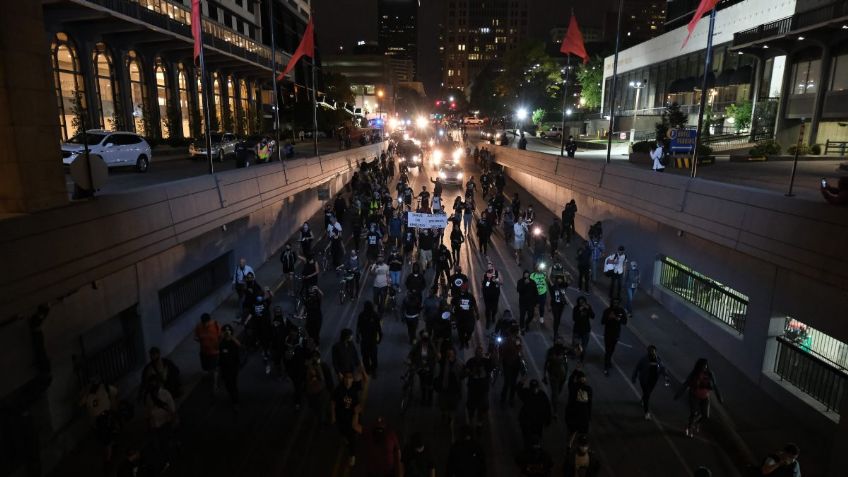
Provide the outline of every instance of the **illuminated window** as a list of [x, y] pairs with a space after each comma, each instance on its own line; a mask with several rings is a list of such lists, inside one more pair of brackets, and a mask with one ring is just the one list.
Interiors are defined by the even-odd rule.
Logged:
[[63, 140], [75, 135], [82, 126], [74, 124], [76, 116], [74, 112], [76, 99], [78, 95], [81, 102], [81, 106], [85, 107], [84, 87], [76, 50], [70, 43], [68, 37], [63, 33], [57, 33], [52, 46], [53, 57], [54, 83], [58, 102], [60, 127]]
[[132, 112], [134, 131], [139, 134], [144, 135], [148, 133], [145, 129], [146, 92], [142, 67], [139, 57], [135, 51], [129, 51], [128, 56], [127, 67], [129, 72], [132, 107]]
[[[221, 82], [219, 78], [219, 75], [216, 71], [213, 75], [213, 81], [212, 90], [214, 99], [213, 104], [212, 113], [214, 113], [216, 128], [220, 129], [222, 128], [223, 110], [223, 103], [221, 89]], [[211, 119], [209, 123], [212, 123]]]
[[230, 75], [227, 79], [227, 90], [228, 102], [227, 121], [225, 121], [226, 129], [231, 132], [238, 129], [237, 117], [238, 117], [236, 104], [235, 91], [235, 85], [232, 77]]
[[474, 53], [468, 55], [468, 60], [471, 61], [479, 60], [481, 55]]
[[93, 63], [95, 68], [96, 78], [95, 84], [97, 89], [98, 109], [101, 127], [116, 130], [115, 117], [115, 82], [112, 64], [112, 59], [106, 47], [103, 43], [98, 43], [95, 47], [93, 58]]
[[250, 118], [250, 111], [247, 82], [242, 78], [239, 82], [239, 97], [241, 108], [240, 125], [242, 133], [249, 133], [251, 129]]
[[454, 71], [453, 69], [449, 69], [448, 72], [448, 77], [453, 77], [455, 72]]
[[457, 47], [458, 51], [465, 51], [466, 47], [466, 45], [464, 44], [459, 44]]
[[160, 125], [161, 134], [163, 138], [169, 138], [172, 136], [170, 128], [178, 126], [175, 124], [170, 124], [170, 119], [168, 115], [169, 98], [168, 79], [165, 65], [160, 59], [156, 59], [155, 74], [157, 97], [157, 105], [159, 113]]
[[191, 120], [189, 100], [188, 81], [186, 72], [183, 66], [179, 64], [178, 77], [178, 84], [179, 100], [180, 116], [182, 132], [182, 136], [186, 138], [191, 137]]

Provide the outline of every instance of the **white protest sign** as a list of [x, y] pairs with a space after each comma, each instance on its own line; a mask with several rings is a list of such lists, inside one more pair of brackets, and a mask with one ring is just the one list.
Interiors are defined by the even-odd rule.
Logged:
[[443, 214], [433, 214], [409, 212], [408, 215], [408, 226], [415, 228], [437, 228], [444, 229], [447, 225], [447, 215]]

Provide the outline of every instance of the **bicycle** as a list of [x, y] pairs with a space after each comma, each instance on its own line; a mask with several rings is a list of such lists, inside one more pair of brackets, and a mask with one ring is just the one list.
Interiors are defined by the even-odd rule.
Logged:
[[324, 251], [319, 251], [317, 255], [318, 255], [317, 260], [316, 260], [319, 265], [321, 271], [325, 273], [328, 269], [329, 260], [329, 256], [326, 249], [322, 250]]
[[340, 304], [344, 304], [348, 298], [352, 300], [355, 295], [354, 284], [355, 286], [355, 274], [350, 270], [346, 269], [344, 265], [343, 265], [336, 268], [337, 275], [339, 278], [339, 289], [338, 291]]
[[401, 376], [402, 388], [400, 404], [401, 408], [401, 415], [405, 415], [410, 403], [412, 402], [414, 389], [415, 373], [412, 366], [407, 366], [405, 373]]

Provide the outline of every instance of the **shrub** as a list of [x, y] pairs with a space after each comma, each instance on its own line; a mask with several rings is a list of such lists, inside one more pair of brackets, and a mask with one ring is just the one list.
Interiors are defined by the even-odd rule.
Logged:
[[768, 140], [759, 143], [754, 147], [749, 150], [749, 154], [756, 157], [765, 156], [776, 155], [780, 153], [782, 148], [778, 143], [772, 140]]
[[794, 156], [797, 152], [799, 156], [810, 155], [811, 149], [807, 144], [801, 144], [800, 146], [796, 145], [792, 145], [787, 149], [787, 153]]
[[632, 151], [635, 153], [650, 153], [654, 143], [647, 141], [640, 141], [642, 142], [637, 142], [632, 145]]
[[815, 144], [810, 147], [810, 152], [814, 155], [821, 155], [822, 151], [822, 145], [820, 144]]

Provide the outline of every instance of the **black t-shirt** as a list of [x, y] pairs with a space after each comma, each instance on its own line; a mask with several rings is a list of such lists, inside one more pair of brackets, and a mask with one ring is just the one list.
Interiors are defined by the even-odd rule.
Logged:
[[564, 306], [566, 303], [566, 292], [567, 288], [564, 286], [560, 286], [554, 285], [550, 291], [551, 299], [551, 305]]
[[468, 278], [465, 274], [461, 273], [454, 273], [450, 278], [450, 284], [452, 291], [459, 291], [462, 287], [464, 285], [468, 283]]
[[378, 245], [379, 237], [377, 233], [373, 232], [369, 232], [367, 236], [367, 245], [370, 247], [375, 247]]
[[407, 247], [411, 247], [414, 245], [415, 241], [415, 232], [412, 230], [407, 230], [404, 234], [403, 239], [404, 245]]
[[233, 371], [238, 370], [240, 364], [239, 347], [234, 340], [225, 339], [221, 341], [219, 348], [219, 366], [223, 369]]
[[360, 404], [361, 382], [354, 382], [350, 388], [346, 388], [343, 383], [336, 388], [333, 394], [333, 401], [335, 405], [336, 421], [340, 427], [351, 427], [354, 413], [356, 406]]
[[434, 239], [433, 235], [429, 233], [422, 233], [418, 238], [418, 243], [419, 249], [424, 250], [433, 250]]
[[491, 279], [488, 276], [484, 275], [481, 287], [484, 298], [488, 300], [493, 299], [498, 299], [500, 292], [500, 284], [497, 279], [499, 278], [499, 273], [495, 271]]
[[453, 298], [452, 302], [454, 314], [459, 318], [468, 317], [472, 315], [474, 307], [476, 306], [476, 300], [470, 293], [464, 292]]
[[401, 271], [403, 267], [403, 259], [400, 255], [392, 254], [389, 259], [389, 271]]
[[305, 303], [305, 307], [307, 315], [317, 317], [321, 315], [321, 295], [317, 293], [309, 293], [306, 298]]

